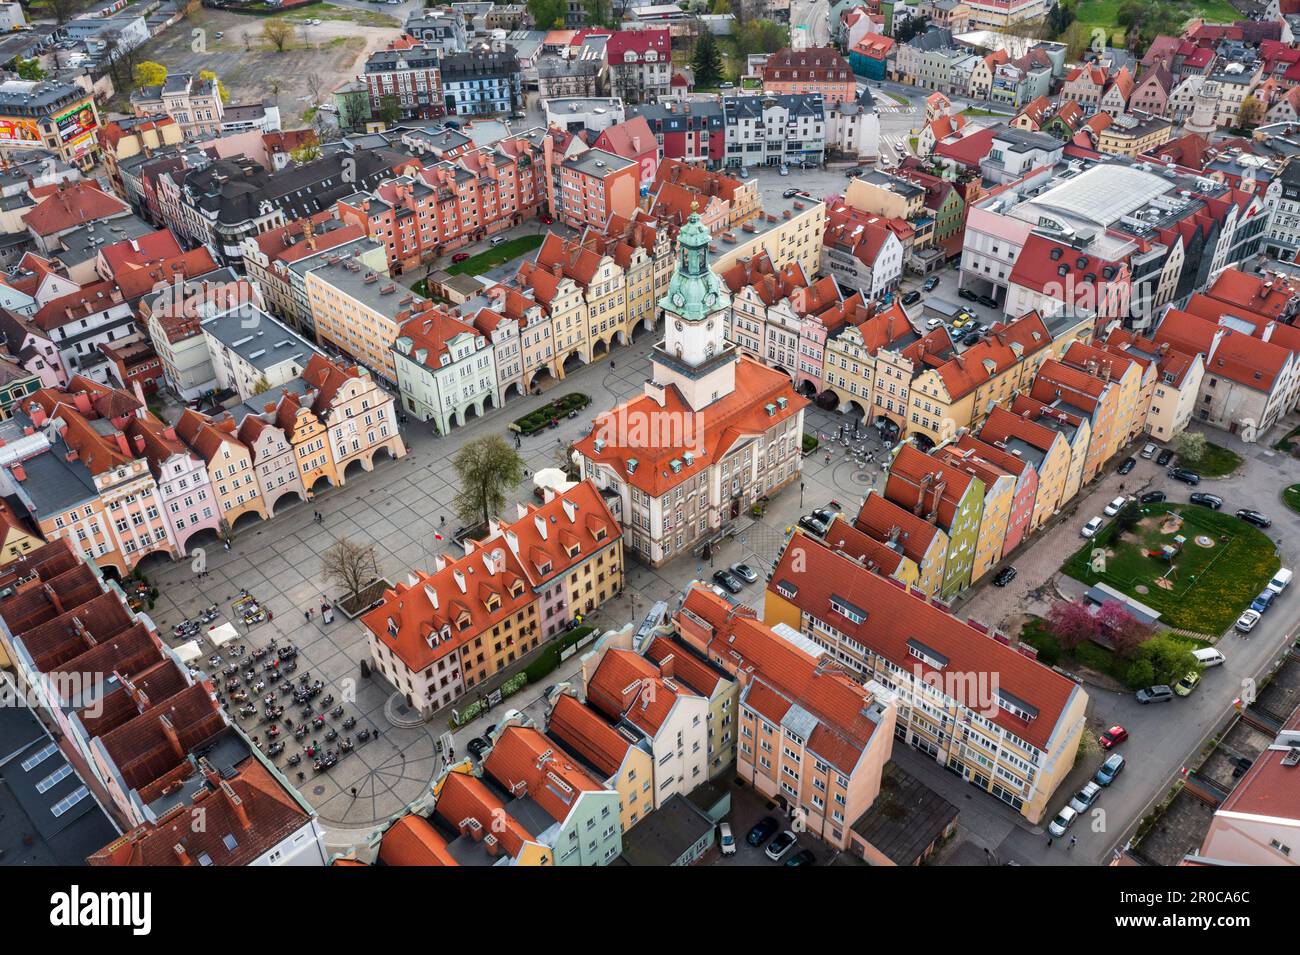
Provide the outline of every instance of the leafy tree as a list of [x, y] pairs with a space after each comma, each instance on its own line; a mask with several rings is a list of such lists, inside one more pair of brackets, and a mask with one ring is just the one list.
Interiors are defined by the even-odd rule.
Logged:
[[69, 20], [76, 11], [82, 0], [47, 0], [47, 6], [54, 15], [58, 23], [62, 24]]
[[302, 164], [319, 158], [321, 154], [320, 140], [317, 134], [313, 132], [305, 138], [301, 145], [290, 151], [290, 157], [296, 164]]
[[1053, 605], [1047, 615], [1047, 622], [1052, 634], [1064, 649], [1071, 650], [1086, 642], [1094, 639], [1098, 634], [1097, 618], [1082, 605], [1073, 601], [1062, 601]]
[[732, 5], [730, 0], [713, 0], [710, 9], [710, 13], [714, 15], [724, 15], [732, 13]]
[[1143, 516], [1140, 504], [1135, 500], [1129, 499], [1117, 515], [1117, 524], [1122, 532], [1130, 532], [1137, 527]]
[[1242, 101], [1239, 111], [1238, 126], [1244, 129], [1249, 129], [1258, 125], [1264, 118], [1266, 111], [1265, 104], [1253, 95], [1249, 95]]
[[706, 30], [696, 42], [692, 63], [697, 88], [708, 88], [717, 86], [723, 75], [723, 64], [722, 53], [712, 32]]
[[1122, 658], [1129, 658], [1153, 636], [1151, 628], [1137, 620], [1120, 602], [1111, 600], [1104, 603], [1098, 610], [1095, 618], [1100, 632], [1107, 640], [1116, 654]]
[[1051, 8], [1046, 19], [1047, 24], [1052, 36], [1060, 36], [1076, 19], [1075, 5], [1074, 0], [1062, 0]]
[[262, 37], [279, 52], [283, 52], [288, 46], [293, 34], [293, 25], [284, 20], [269, 19], [263, 24]]
[[485, 523], [505, 505], [505, 491], [518, 485], [522, 479], [524, 465], [523, 460], [503, 437], [497, 434], [489, 434], [465, 444], [453, 459], [452, 464], [461, 486], [453, 504], [458, 514], [465, 523]]
[[1178, 436], [1175, 443], [1180, 460], [1188, 464], [1194, 465], [1200, 462], [1206, 451], [1207, 442], [1205, 436], [1198, 432], [1183, 431]]
[[737, 51], [741, 56], [758, 53], [773, 53], [789, 45], [789, 26], [765, 19], [755, 19], [739, 25], [733, 32]]
[[555, 28], [562, 28], [565, 24], [565, 19], [567, 11], [567, 0], [528, 0], [527, 7], [537, 29], [544, 30]]
[[137, 87], [157, 86], [162, 84], [167, 76], [167, 68], [162, 64], [152, 61], [144, 61], [137, 64], [134, 71], [134, 79]]
[[254, 384], [252, 394], [255, 395], [263, 393], [267, 391], [272, 387], [268, 379], [263, 374]]
[[329, 582], [344, 590], [350, 599], [355, 600], [363, 590], [380, 576], [376, 552], [373, 546], [357, 544], [345, 537], [322, 553], [322, 575]]
[[610, 0], [584, 0], [584, 8], [587, 15], [588, 26], [611, 26], [611, 18]]
[[1188, 672], [1197, 668], [1197, 663], [1191, 652], [1191, 643], [1174, 638], [1172, 634], [1167, 632], [1146, 641], [1138, 649], [1134, 660], [1145, 660], [1151, 665], [1152, 679], [1134, 685], [1165, 684], [1175, 682]]
[[47, 74], [40, 66], [39, 58], [34, 58], [27, 60], [19, 59], [16, 64], [16, 72], [21, 79], [32, 81], [38, 81], [44, 79]]
[[392, 126], [400, 119], [401, 115], [400, 105], [396, 96], [392, 94], [385, 94], [380, 101], [380, 107], [378, 113], [378, 118], [387, 126]]
[[215, 82], [222, 103], [226, 105], [229, 101], [229, 93], [225, 85], [220, 79], [214, 71], [206, 70], [201, 70], [199, 74], [200, 79]]
[[1155, 671], [1150, 659], [1138, 659], [1131, 663], [1125, 674], [1125, 681], [1131, 688], [1139, 688], [1152, 685], [1155, 681]]
[[901, 24], [895, 34], [895, 41], [900, 44], [908, 42], [916, 36], [925, 32], [929, 25], [929, 20], [926, 16], [909, 17]]

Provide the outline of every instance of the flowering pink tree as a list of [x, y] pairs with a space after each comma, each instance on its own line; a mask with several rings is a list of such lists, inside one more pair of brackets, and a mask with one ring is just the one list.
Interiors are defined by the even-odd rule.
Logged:
[[1086, 641], [1095, 639], [1099, 632], [1097, 618], [1082, 604], [1071, 601], [1063, 601], [1055, 604], [1048, 612], [1046, 620], [1051, 631], [1063, 649], [1072, 650]]
[[1119, 656], [1127, 658], [1142, 644], [1151, 638], [1153, 630], [1149, 626], [1140, 622], [1119, 601], [1107, 601], [1098, 609], [1095, 619], [1099, 631]]

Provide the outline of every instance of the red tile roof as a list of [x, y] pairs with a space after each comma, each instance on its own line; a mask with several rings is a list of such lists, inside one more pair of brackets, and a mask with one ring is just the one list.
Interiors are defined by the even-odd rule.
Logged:
[[557, 822], [564, 825], [583, 792], [605, 792], [603, 785], [556, 747], [554, 743], [534, 728], [512, 725], [499, 732], [484, 764], [484, 771], [506, 790], [518, 798], [526, 796], [535, 802]]
[[587, 690], [588, 703], [612, 721], [625, 720], [650, 737], [656, 736], [675, 707], [679, 696], [694, 696], [663, 676], [658, 665], [631, 651], [613, 648], [606, 652], [588, 683]]
[[592, 708], [578, 701], [574, 696], [563, 694], [557, 700], [548, 719], [547, 730], [549, 735], [559, 740], [579, 756], [594, 766], [608, 778], [614, 776], [622, 766], [632, 742]]
[[447, 849], [447, 842], [425, 818], [411, 813], [402, 817], [384, 832], [378, 856], [379, 862], [391, 866], [458, 866], [459, 864]]
[[526, 843], [536, 843], [534, 835], [507, 811], [504, 805], [479, 778], [465, 773], [451, 771], [440, 789], [435, 807], [435, 813], [446, 822], [459, 830], [462, 824], [469, 820], [476, 822], [479, 831], [494, 838], [508, 857], [517, 858]]
[[[1055, 735], [1069, 729], [1058, 724], [1066, 709], [1080, 691], [1072, 681], [1003, 644], [945, 610], [830, 550], [814, 539], [796, 531], [798, 547], [788, 546], [767, 587], [815, 618], [827, 622], [863, 646], [906, 671], [942, 681], [945, 672], [988, 676], [991, 699], [961, 701], [1018, 737], [1045, 751]], [[832, 609], [832, 598], [850, 596], [854, 605], [867, 611], [860, 624]], [[941, 671], [911, 651], [918, 642], [931, 659], [946, 658], [947, 664]], [[999, 697], [1035, 714], [1033, 719], [1025, 719], [999, 706]], [[793, 567], [794, 553], [803, 555], [805, 562], [800, 572]], [[781, 591], [785, 581], [795, 585], [793, 597]]]
[[906, 557], [919, 565], [924, 559], [938, 531], [936, 527], [907, 509], [901, 507], [873, 490], [868, 492], [854, 521], [855, 527], [874, 539], [886, 544], [897, 543]]
[[121, 200], [102, 191], [91, 181], [63, 182], [53, 189], [28, 212], [22, 216], [23, 221], [34, 234], [42, 237], [55, 235], [103, 219], [128, 213], [131, 209]]
[[894, 503], [913, 512], [947, 531], [952, 527], [962, 501], [972, 484], [973, 476], [963, 471], [955, 471], [933, 456], [925, 454], [910, 443], [902, 444], [888, 467], [884, 496]]

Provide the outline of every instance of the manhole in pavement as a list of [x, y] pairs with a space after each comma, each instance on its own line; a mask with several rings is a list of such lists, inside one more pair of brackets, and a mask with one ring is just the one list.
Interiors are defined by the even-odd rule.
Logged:
[[1141, 594], [1145, 594], [1149, 593], [1149, 589], [1145, 584], [1136, 585], [1134, 589]]
[[324, 794], [326, 790], [324, 786], [317, 786], [313, 787], [313, 795], [320, 796]]

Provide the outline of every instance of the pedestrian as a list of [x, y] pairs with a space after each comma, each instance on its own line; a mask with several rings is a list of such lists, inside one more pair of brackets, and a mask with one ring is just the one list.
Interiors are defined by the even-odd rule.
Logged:
[[445, 515], [440, 515], [440, 526], [445, 526], [446, 522], [446, 520]]
[[1074, 848], [1078, 841], [1076, 836], [1071, 836], [1067, 849], [1067, 851]]
[[1047, 845], [1049, 849], [1053, 846], [1054, 839], [1050, 836]]
[[615, 367], [615, 362], [611, 359], [610, 366], [610, 367], [612, 371]]
[[304, 610], [304, 618], [305, 622], [309, 622], [311, 618], [311, 614], [310, 610]]

